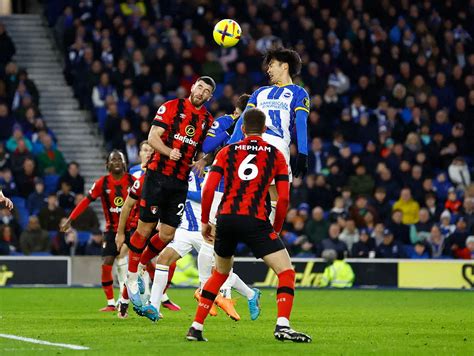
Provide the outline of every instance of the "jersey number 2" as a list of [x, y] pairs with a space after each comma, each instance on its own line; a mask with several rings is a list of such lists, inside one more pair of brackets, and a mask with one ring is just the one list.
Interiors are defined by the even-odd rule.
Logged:
[[185, 205], [182, 203], [181, 202], [178, 206], [179, 211], [178, 211], [176, 215], [178, 216], [182, 216], [184, 212]]
[[254, 164], [249, 162], [257, 155], [253, 154], [249, 154], [241, 163], [238, 170], [238, 175], [241, 180], [248, 181], [253, 180], [258, 174], [258, 167]]

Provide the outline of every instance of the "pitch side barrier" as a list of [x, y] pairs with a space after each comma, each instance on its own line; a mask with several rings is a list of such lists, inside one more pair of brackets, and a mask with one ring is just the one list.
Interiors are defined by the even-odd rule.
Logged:
[[[441, 260], [377, 259], [347, 259], [346, 261], [351, 265], [356, 276], [354, 286], [366, 288], [374, 288], [378, 287], [391, 288], [441, 289], [469, 289], [474, 291], [474, 261], [468, 260]], [[100, 271], [101, 259], [97, 256], [56, 257], [50, 256], [0, 256], [0, 286], [31, 286], [36, 285], [53, 286], [96, 286], [100, 284]], [[234, 269], [244, 281], [257, 287], [275, 287], [277, 283], [277, 276], [261, 261], [249, 257], [235, 259]], [[293, 258], [292, 261], [296, 271], [296, 287], [317, 288], [318, 282], [326, 265], [322, 259], [310, 258]]]

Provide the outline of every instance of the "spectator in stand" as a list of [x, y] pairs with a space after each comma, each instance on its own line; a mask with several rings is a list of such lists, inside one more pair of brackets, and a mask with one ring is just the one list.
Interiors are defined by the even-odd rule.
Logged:
[[13, 56], [16, 53], [16, 49], [14, 44], [7, 32], [4, 24], [0, 22], [0, 67], [4, 67], [8, 62], [10, 62]]
[[397, 239], [394, 239], [394, 235], [389, 229], [385, 229], [383, 233], [383, 240], [381, 244], [377, 247], [376, 252], [376, 258], [404, 258], [405, 254], [403, 246]]
[[442, 234], [440, 229], [437, 225], [433, 225], [430, 232], [430, 236], [428, 237], [427, 242], [432, 258], [436, 258], [438, 259], [450, 257], [451, 253], [449, 250], [449, 246], [447, 245], [445, 237]]
[[443, 209], [438, 203], [437, 205], [436, 196], [434, 193], [429, 193], [425, 196], [424, 207], [428, 210], [430, 217], [431, 221], [439, 221], [441, 213], [442, 213]]
[[42, 143], [44, 144], [45, 151], [38, 156], [38, 164], [41, 175], [62, 175], [65, 173], [67, 166], [64, 158], [62, 153], [56, 148], [54, 148], [53, 143], [54, 143], [50, 135], [45, 135]]
[[424, 242], [420, 241], [419, 241], [415, 243], [413, 247], [408, 249], [408, 255], [407, 257], [411, 259], [429, 259], [430, 257], [429, 251], [428, 251], [427, 247]]
[[458, 189], [462, 190], [469, 186], [471, 182], [471, 178], [469, 169], [463, 157], [456, 157], [448, 167], [449, 178]]
[[351, 189], [352, 194], [357, 195], [364, 195], [368, 196], [372, 195], [374, 187], [374, 181], [372, 177], [366, 173], [366, 167], [362, 164], [358, 164], [355, 168], [355, 175], [350, 176], [349, 179], [348, 184]]
[[58, 200], [56, 194], [52, 193], [47, 196], [47, 206], [43, 207], [40, 212], [38, 216], [40, 224], [42, 228], [48, 231], [57, 231], [60, 222], [62, 218], [66, 216], [65, 212], [62, 208], [58, 206]]
[[403, 214], [402, 223], [406, 225], [414, 224], [418, 222], [418, 218], [420, 206], [412, 197], [410, 188], [406, 187], [401, 190], [399, 200], [395, 202], [392, 208], [394, 210], [400, 210]]
[[388, 228], [393, 234], [397, 240], [404, 244], [410, 244], [410, 227], [402, 222], [403, 218], [403, 212], [400, 210], [393, 210], [392, 213], [391, 220], [387, 226]]
[[71, 191], [75, 194], [80, 194], [84, 193], [84, 187], [85, 183], [83, 178], [80, 173], [80, 166], [77, 162], [73, 161], [68, 164], [67, 170], [61, 177], [59, 181], [59, 189], [63, 182], [67, 182], [71, 187]]
[[[81, 215], [72, 222], [71, 225], [73, 228], [79, 231], [94, 231], [99, 229], [99, 221], [97, 215], [93, 209], [89, 205]], [[76, 194], [75, 199], [75, 206], [84, 198], [84, 194]]]
[[344, 258], [348, 253], [348, 249], [346, 243], [340, 240], [339, 237], [341, 230], [338, 224], [334, 223], [329, 226], [327, 234], [328, 238], [324, 239], [321, 243], [321, 247], [322, 251], [329, 249], [332, 249], [336, 251], [340, 259]]
[[67, 215], [71, 212], [75, 205], [75, 194], [71, 191], [71, 187], [69, 183], [67, 182], [62, 182], [61, 185], [61, 190], [57, 193], [59, 207], [63, 209], [64, 210]]
[[368, 229], [364, 228], [360, 230], [359, 241], [355, 242], [352, 247], [351, 254], [352, 258], [371, 258], [375, 257], [375, 253], [376, 247], [375, 240], [371, 237], [370, 237]]
[[140, 159], [138, 153], [139, 153], [139, 149], [137, 144], [137, 140], [134, 134], [132, 133], [128, 133], [130, 134], [125, 135], [124, 139], [125, 141], [125, 149], [124, 151], [126, 155], [127, 161], [128, 161], [130, 165], [134, 165], [140, 162]]
[[103, 236], [99, 229], [97, 229], [92, 231], [91, 236], [86, 246], [84, 251], [85, 255], [101, 255], [102, 252]]
[[[58, 227], [58, 232], [53, 238], [51, 242], [51, 251], [53, 255], [65, 255], [74, 256], [76, 253], [76, 249], [78, 242], [77, 236], [77, 232], [75, 229], [71, 228], [65, 233], [59, 231]], [[61, 225], [65, 222], [67, 218], [61, 218]]]
[[35, 187], [35, 179], [37, 178], [35, 170], [36, 169], [35, 160], [28, 158], [26, 158], [23, 163], [23, 167], [22, 171], [16, 174], [15, 179], [18, 189], [19, 195], [25, 199], [34, 191]]
[[[10, 153], [5, 149], [5, 145], [1, 142], [0, 143], [0, 170], [3, 170], [11, 167]], [[1, 117], [0, 119], [1, 121]]]
[[466, 240], [466, 247], [463, 248], [456, 251], [456, 257], [460, 259], [474, 259], [474, 236], [469, 236]]
[[341, 196], [334, 198], [334, 205], [329, 214], [329, 222], [333, 223], [335, 222], [339, 222], [339, 218], [347, 219], [348, 214], [344, 207], [344, 200]]
[[452, 216], [450, 212], [448, 210], [444, 210], [440, 216], [440, 222], [439, 226], [444, 237], [448, 238], [451, 234], [455, 231], [456, 227], [455, 225], [451, 223]]
[[377, 216], [374, 208], [369, 205], [366, 196], [362, 195], [357, 197], [354, 205], [350, 208], [349, 213], [351, 217], [355, 222], [358, 228], [367, 227], [365, 219], [366, 214], [371, 213], [373, 217]]
[[339, 239], [344, 242], [345, 242], [349, 251], [351, 251], [354, 244], [359, 241], [359, 232], [353, 219], [347, 219], [345, 223], [345, 226], [341, 233], [340, 232]]
[[381, 187], [377, 187], [375, 190], [374, 197], [370, 204], [374, 209], [377, 213], [378, 221], [385, 223], [388, 221], [390, 217], [391, 207], [386, 194], [385, 188]]
[[2, 224], [0, 227], [0, 255], [9, 255], [10, 253], [18, 251], [19, 247], [19, 242], [17, 237], [14, 232], [13, 228], [9, 225]]
[[469, 233], [467, 229], [467, 225], [465, 220], [463, 217], [459, 217], [456, 223], [454, 232], [449, 236], [448, 241], [449, 244], [454, 257], [458, 258], [462, 258], [462, 251], [466, 246], [466, 240], [469, 235]]
[[35, 188], [34, 192], [29, 195], [27, 199], [26, 206], [30, 215], [38, 215], [41, 209], [46, 205], [47, 197], [45, 191], [44, 181], [40, 178], [35, 178]]
[[317, 207], [313, 208], [312, 212], [311, 219], [307, 221], [305, 228], [306, 235], [311, 243], [317, 248], [321, 244], [322, 240], [326, 238], [329, 225], [328, 221], [324, 217], [324, 212], [321, 207], [317, 206]]
[[303, 181], [301, 177], [294, 177], [293, 179], [291, 192], [290, 193], [290, 202], [291, 200], [293, 206], [298, 206], [303, 203], [308, 201], [308, 195], [307, 188], [303, 183]]
[[12, 197], [13, 196], [17, 196], [18, 194], [17, 185], [15, 181], [14, 180], [11, 170], [7, 168], [4, 168], [0, 173], [0, 188], [6, 196]]
[[450, 187], [448, 191], [448, 196], [446, 201], [444, 205], [444, 208], [450, 212], [452, 214], [458, 214], [462, 206], [462, 200], [458, 199], [456, 191], [454, 187]]
[[425, 208], [421, 208], [419, 212], [419, 220], [417, 223], [410, 226], [410, 240], [412, 244], [414, 244], [420, 241], [422, 242], [426, 240], [430, 236], [430, 232], [433, 225], [430, 219], [429, 211]]
[[471, 198], [466, 196], [464, 199], [462, 212], [461, 212], [460, 216], [461, 216], [466, 220], [467, 228], [469, 234], [474, 234], [474, 199]]
[[36, 252], [40, 252], [49, 253], [51, 244], [50, 243], [50, 239], [47, 231], [42, 229], [39, 222], [38, 217], [34, 216], [30, 216], [26, 230], [20, 235], [20, 244], [22, 252], [26, 255], [29, 255]]
[[6, 103], [4, 103], [0, 101], [0, 141], [4, 141], [10, 138], [10, 136], [13, 130], [13, 128], [15, 124], [15, 119], [9, 112], [9, 108]]

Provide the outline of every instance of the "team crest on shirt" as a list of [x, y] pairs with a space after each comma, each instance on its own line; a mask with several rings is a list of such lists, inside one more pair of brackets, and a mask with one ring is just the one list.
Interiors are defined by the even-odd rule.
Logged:
[[158, 209], [158, 207], [156, 206], [151, 206], [150, 209], [151, 213], [154, 215], [157, 213]]
[[185, 131], [186, 135], [190, 137], [193, 137], [195, 134], [196, 130], [194, 126], [190, 125], [188, 125], [187, 127], [186, 125]]
[[289, 98], [293, 95], [289, 92], [285, 92], [283, 95], [283, 97], [288, 98]]

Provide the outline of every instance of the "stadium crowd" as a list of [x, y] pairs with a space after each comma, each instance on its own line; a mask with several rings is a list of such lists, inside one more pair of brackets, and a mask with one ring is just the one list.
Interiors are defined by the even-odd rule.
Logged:
[[[424, 258], [474, 258], [474, 222], [474, 186], [471, 182], [474, 160], [474, 80], [473, 27], [474, 3], [466, 1], [339, 1], [320, 0], [187, 2], [181, 1], [56, 0], [49, 2], [46, 14], [65, 59], [65, 75], [82, 107], [94, 113], [108, 150], [122, 149], [132, 165], [138, 161], [138, 144], [145, 139], [157, 107], [170, 98], [187, 96], [191, 85], [199, 75], [211, 75], [219, 84], [209, 108], [215, 117], [232, 112], [237, 97], [266, 83], [261, 55], [269, 48], [281, 45], [294, 48], [303, 59], [303, 71], [293, 81], [305, 87], [311, 98], [308, 134], [310, 144], [308, 176], [293, 180], [291, 203], [282, 236], [292, 256], [320, 256], [323, 249], [334, 249], [342, 255], [357, 257]], [[26, 72], [18, 70], [10, 58], [3, 58], [6, 105], [0, 105], [1, 140], [7, 144], [0, 147], [0, 157], [18, 154], [33, 156], [39, 175], [48, 175], [51, 167], [58, 175], [66, 171], [64, 162], [45, 167], [33, 142], [27, 155], [29, 135], [49, 150], [54, 149], [54, 134], [48, 130], [37, 109], [38, 94]], [[240, 23], [244, 34], [235, 48], [218, 48], [212, 40], [212, 24], [223, 18], [232, 18]], [[24, 190], [20, 175], [12, 168], [2, 166], [3, 187], [12, 179]], [[17, 192], [26, 199], [37, 188], [30, 178], [29, 192]], [[74, 204], [63, 197], [62, 207], [66, 212]], [[60, 184], [61, 192], [57, 199], [70, 193]], [[3, 130], [7, 116], [12, 125]], [[29, 131], [23, 123], [35, 123]], [[16, 75], [18, 79], [13, 84], [9, 80]], [[47, 207], [53, 208], [56, 204], [48, 201]]]

